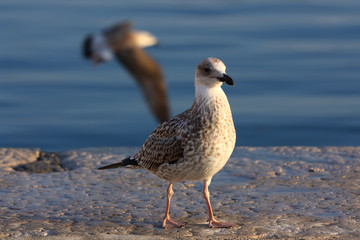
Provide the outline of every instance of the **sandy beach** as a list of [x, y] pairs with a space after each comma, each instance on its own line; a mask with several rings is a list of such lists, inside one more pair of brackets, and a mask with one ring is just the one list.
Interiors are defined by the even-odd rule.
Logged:
[[144, 170], [117, 169], [98, 172], [97, 167], [115, 162], [135, 152], [138, 148], [92, 148], [53, 153], [46, 153], [38, 149], [0, 148], [0, 239], [31, 239], [45, 236], [50, 239], [178, 239], [182, 238], [195, 239], [360, 239], [360, 147], [237, 147], [225, 168], [214, 176], [210, 189], [215, 216], [220, 220], [234, 222], [239, 225], [231, 229], [209, 229], [206, 223], [207, 216], [206, 207], [201, 191], [202, 182], [184, 182], [174, 184], [174, 193], [170, 214], [176, 220], [186, 222], [185, 228], [165, 230], [160, 227], [164, 212], [167, 182]]

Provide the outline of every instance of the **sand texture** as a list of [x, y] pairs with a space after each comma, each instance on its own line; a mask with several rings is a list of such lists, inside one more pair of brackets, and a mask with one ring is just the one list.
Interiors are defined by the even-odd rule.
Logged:
[[192, 239], [360, 239], [360, 147], [238, 147], [223, 170], [215, 175], [209, 189], [215, 217], [220, 220], [238, 223], [240, 225], [230, 229], [209, 229], [206, 222], [207, 216], [206, 205], [201, 193], [202, 182], [189, 182], [175, 183], [170, 213], [174, 220], [186, 222], [185, 228], [166, 230], [161, 228], [165, 205], [167, 183], [148, 172], [143, 170], [119, 169], [99, 171], [97, 167], [115, 162], [135, 152], [137, 148], [120, 148], [93, 148], [54, 153], [46, 153], [36, 149], [22, 149], [0, 148], [0, 239], [30, 239], [45, 236], [49, 239]]

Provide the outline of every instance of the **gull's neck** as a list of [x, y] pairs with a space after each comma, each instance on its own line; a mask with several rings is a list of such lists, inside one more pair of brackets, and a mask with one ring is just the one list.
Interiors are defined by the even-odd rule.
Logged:
[[195, 92], [194, 105], [201, 106], [207, 106], [215, 104], [219, 102], [219, 101], [223, 101], [228, 102], [227, 98], [224, 92], [221, 87], [222, 83], [220, 83], [216, 85], [211, 87], [205, 85], [199, 84], [195, 84]]

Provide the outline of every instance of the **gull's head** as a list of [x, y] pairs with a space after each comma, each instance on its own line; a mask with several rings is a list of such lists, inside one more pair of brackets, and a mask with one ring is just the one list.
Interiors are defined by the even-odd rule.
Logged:
[[92, 60], [94, 64], [98, 64], [102, 62], [110, 61], [112, 58], [112, 53], [104, 37], [100, 34], [95, 34], [97, 35], [88, 35], [85, 39], [83, 43], [83, 55], [84, 57]]
[[209, 88], [218, 86], [220, 87], [224, 82], [229, 85], [234, 85], [232, 78], [227, 75], [226, 74], [225, 69], [226, 71], [226, 67], [224, 64], [220, 59], [212, 57], [208, 57], [210, 58], [206, 58], [199, 63], [196, 70], [195, 77], [195, 86], [205, 86], [209, 87]]

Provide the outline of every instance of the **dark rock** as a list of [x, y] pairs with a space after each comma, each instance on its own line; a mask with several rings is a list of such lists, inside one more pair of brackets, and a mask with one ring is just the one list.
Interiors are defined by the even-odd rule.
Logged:
[[39, 158], [34, 162], [29, 163], [25, 164], [21, 164], [14, 167], [12, 168], [17, 171], [22, 171], [36, 173], [37, 173], [60, 172], [66, 170], [66, 169], [62, 167], [60, 158], [59, 157], [56, 153], [53, 153], [41, 152]]

